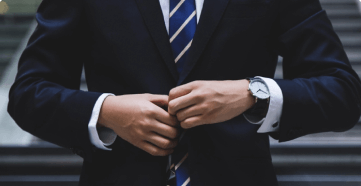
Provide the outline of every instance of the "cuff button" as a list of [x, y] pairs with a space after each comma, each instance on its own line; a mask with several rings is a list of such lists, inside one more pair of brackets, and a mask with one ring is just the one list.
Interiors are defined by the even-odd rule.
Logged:
[[277, 122], [273, 124], [272, 127], [275, 128], [278, 126], [278, 122]]

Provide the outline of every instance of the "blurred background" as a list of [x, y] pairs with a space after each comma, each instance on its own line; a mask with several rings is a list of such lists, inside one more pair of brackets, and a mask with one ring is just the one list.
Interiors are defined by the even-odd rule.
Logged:
[[[0, 0], [0, 133], [0, 186], [49, 186], [76, 186], [78, 181], [82, 162], [81, 158], [75, 155], [70, 151], [39, 139], [21, 130], [7, 113], [8, 91], [14, 80], [16, 74], [18, 60], [31, 34], [36, 27], [35, 14], [41, 0]], [[333, 132], [310, 135], [288, 142], [280, 143], [271, 139], [271, 148], [273, 161], [278, 178], [280, 186], [361, 186], [361, 121], [354, 128], [346, 132], [338, 133]], [[343, 44], [353, 67], [361, 78], [361, 0], [320, 0]], [[275, 77], [282, 78], [282, 59], [279, 59], [279, 63]], [[86, 90], [85, 80], [83, 77], [81, 89]]]

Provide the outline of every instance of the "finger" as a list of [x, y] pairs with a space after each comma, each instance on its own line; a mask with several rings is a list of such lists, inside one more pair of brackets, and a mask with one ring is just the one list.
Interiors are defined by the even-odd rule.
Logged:
[[185, 129], [187, 129], [197, 126], [204, 124], [205, 124], [203, 120], [202, 119], [202, 115], [198, 115], [198, 116], [191, 117], [186, 119], [180, 123], [181, 127]]
[[177, 118], [176, 117], [169, 114], [168, 112], [163, 109], [159, 107], [155, 108], [155, 110], [156, 113], [154, 115], [155, 119], [160, 122], [166, 124], [170, 126], [177, 127], [179, 126], [179, 122]]
[[188, 83], [174, 88], [169, 92], [169, 101], [170, 101], [179, 97], [189, 94], [194, 88], [194, 87], [192, 83]]
[[148, 96], [148, 100], [154, 104], [160, 107], [167, 107], [168, 105], [168, 99], [169, 99], [167, 95], [161, 95], [151, 94]]
[[177, 140], [173, 140], [165, 138], [155, 133], [152, 133], [147, 136], [146, 141], [147, 141], [158, 147], [162, 149], [173, 149], [177, 144]]
[[153, 124], [152, 125], [150, 130], [163, 136], [168, 138], [173, 139], [177, 138], [179, 133], [179, 129], [162, 123], [157, 122]]
[[188, 107], [178, 111], [176, 114], [178, 121], [182, 122], [183, 121], [188, 118], [199, 115], [201, 115], [205, 112], [205, 108], [199, 105], [194, 105], [189, 107]]
[[180, 110], [195, 104], [198, 103], [199, 99], [196, 99], [195, 95], [191, 93], [184, 96], [179, 97], [170, 101], [168, 105], [168, 112], [172, 115], [174, 115]]
[[146, 141], [144, 141], [140, 143], [141, 147], [140, 148], [145, 151], [154, 156], [165, 156], [170, 154], [173, 153], [174, 150], [172, 149], [162, 149]]

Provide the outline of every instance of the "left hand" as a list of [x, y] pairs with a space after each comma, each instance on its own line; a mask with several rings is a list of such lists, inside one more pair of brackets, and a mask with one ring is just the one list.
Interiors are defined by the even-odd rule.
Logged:
[[249, 81], [247, 80], [230, 80], [228, 81], [194, 81], [174, 88], [170, 91], [169, 96], [168, 112], [172, 115], [176, 115], [182, 128], [186, 129], [205, 124], [213, 124], [229, 120], [241, 114], [253, 106], [256, 101], [248, 89]]

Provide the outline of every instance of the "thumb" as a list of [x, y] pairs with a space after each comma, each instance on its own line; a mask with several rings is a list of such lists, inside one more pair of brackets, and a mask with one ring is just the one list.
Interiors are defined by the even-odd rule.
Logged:
[[158, 95], [152, 94], [150, 95], [148, 100], [154, 104], [160, 107], [168, 107], [168, 95]]

